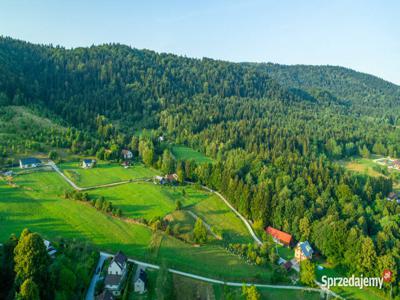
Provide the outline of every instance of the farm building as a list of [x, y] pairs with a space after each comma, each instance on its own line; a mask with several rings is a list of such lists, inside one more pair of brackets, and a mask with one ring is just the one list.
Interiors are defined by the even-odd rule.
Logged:
[[105, 289], [111, 292], [115, 296], [119, 296], [121, 293], [122, 284], [126, 276], [127, 272], [127, 258], [120, 250], [113, 258], [108, 268], [104, 283], [105, 285]]
[[84, 159], [82, 162], [82, 168], [93, 168], [96, 164], [96, 160], [92, 159]]
[[290, 245], [292, 241], [292, 236], [289, 234], [282, 231], [276, 229], [270, 226], [268, 226], [266, 230], [265, 229], [266, 233], [272, 236], [274, 241], [277, 243], [287, 246], [291, 246]]
[[133, 157], [133, 153], [130, 151], [126, 149], [122, 150], [122, 156], [125, 160], [130, 159], [134, 158]]
[[24, 158], [26, 159], [22, 159], [19, 161], [20, 167], [21, 169], [28, 168], [34, 168], [40, 166], [41, 166], [42, 163], [41, 160], [40, 160], [36, 158]]
[[147, 275], [144, 269], [139, 266], [135, 276], [134, 283], [134, 291], [140, 293], [138, 294], [142, 294], [146, 292], [147, 290]]
[[297, 262], [300, 262], [307, 259], [311, 259], [312, 257], [313, 252], [314, 252], [310, 245], [308, 241], [304, 241], [306, 242], [299, 242], [296, 247], [295, 250], [295, 258]]

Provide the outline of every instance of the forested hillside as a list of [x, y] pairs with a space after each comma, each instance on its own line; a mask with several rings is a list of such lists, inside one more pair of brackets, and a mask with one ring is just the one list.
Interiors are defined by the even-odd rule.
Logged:
[[[392, 180], [388, 177], [370, 177], [348, 173], [336, 161], [347, 157], [377, 154], [397, 157], [400, 153], [399, 87], [372, 76], [337, 67], [284, 66], [267, 64], [238, 64], [208, 59], [199, 60], [135, 49], [121, 45], [105, 45], [69, 50], [58, 47], [34, 45], [4, 37], [0, 41], [0, 106], [26, 106], [34, 108], [48, 118], [61, 119], [65, 126], [73, 128], [65, 146], [76, 152], [94, 154], [103, 159], [115, 159], [123, 147], [128, 147], [147, 165], [175, 170], [186, 179], [200, 182], [219, 190], [249, 219], [264, 226], [271, 225], [293, 234], [296, 240], [307, 239], [331, 262], [340, 264], [350, 273], [377, 276], [386, 268], [398, 272], [400, 260], [400, 206], [385, 199], [392, 190]], [[214, 158], [214, 163], [197, 165], [193, 162], [172, 161], [168, 148], [158, 138], [162, 134], [169, 143], [186, 144]], [[133, 131], [146, 128], [150, 130], [150, 134], [137, 137]], [[399, 294], [399, 281], [396, 277], [392, 293]]]

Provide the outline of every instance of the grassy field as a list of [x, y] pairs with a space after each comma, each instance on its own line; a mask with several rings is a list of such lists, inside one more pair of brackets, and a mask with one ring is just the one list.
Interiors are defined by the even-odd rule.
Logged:
[[131, 257], [157, 263], [163, 260], [171, 267], [201, 275], [229, 280], [254, 280], [267, 282], [271, 275], [270, 269], [248, 265], [244, 261], [215, 245], [207, 245], [200, 247], [194, 247], [171, 237], [162, 235], [155, 256], [149, 251], [149, 246], [152, 240], [152, 234], [149, 229], [141, 225], [129, 224], [101, 213], [86, 203], [72, 200], [66, 200], [61, 197], [64, 191], [70, 188], [56, 172], [38, 172], [15, 177], [15, 188], [0, 180], [0, 243], [5, 241], [13, 233], [18, 234], [27, 227], [34, 231], [39, 233], [45, 238], [50, 240], [61, 237], [87, 241], [105, 251], [114, 252], [121, 250]]
[[[187, 241], [191, 241], [192, 239], [192, 233], [195, 223], [195, 221], [193, 217], [189, 215], [187, 211], [183, 210], [179, 210], [181, 211], [175, 211], [168, 216], [169, 221], [170, 220], [172, 228], [175, 228], [174, 232], [175, 231], [178, 231], [178, 237], [183, 239]], [[176, 230], [176, 228], [177, 226], [180, 230]]]
[[11, 233], [19, 234], [23, 229], [27, 227], [34, 231], [38, 232], [49, 240], [59, 237], [72, 238], [87, 240], [102, 249], [112, 251], [121, 248], [137, 255], [144, 256], [151, 233], [148, 229], [142, 226], [135, 226], [119, 221], [100, 213], [88, 205], [70, 200], [61, 199], [62, 192], [70, 187], [63, 181], [59, 175], [53, 172], [40, 172], [19, 176], [14, 180], [18, 187], [10, 187], [0, 180], [0, 240], [5, 241]]
[[222, 233], [223, 237], [230, 242], [237, 243], [248, 243], [253, 241], [243, 223], [225, 204], [218, 196], [212, 194], [212, 196], [188, 208], [190, 210], [203, 219], [207, 223], [211, 226], [215, 228]]
[[159, 173], [152, 169], [147, 168], [140, 164], [136, 164], [133, 166], [126, 169], [115, 163], [111, 163], [98, 161], [96, 167], [89, 169], [84, 169], [80, 167], [79, 161], [71, 162], [59, 164], [60, 169], [73, 181], [80, 187], [86, 187], [117, 182], [126, 180], [142, 178], [149, 178]]
[[193, 160], [198, 163], [207, 163], [212, 162], [212, 159], [197, 151], [191, 148], [184, 146], [173, 146], [172, 148], [172, 152], [176, 159], [179, 160]]
[[362, 158], [358, 158], [353, 160], [344, 162], [344, 165], [348, 170], [368, 175], [372, 177], [385, 176], [380, 172], [378, 171], [380, 167], [380, 165], [376, 163], [371, 159]]
[[[90, 192], [93, 197], [103, 196], [115, 206], [119, 207], [123, 212], [124, 216], [136, 218], [142, 217], [148, 219], [148, 220], [156, 216], [164, 216], [175, 210], [175, 204], [178, 199], [185, 206], [192, 205], [210, 197], [210, 194], [204, 191], [198, 190], [191, 186], [180, 187], [176, 187], [156, 185], [152, 183], [140, 183], [133, 183], [107, 188], [97, 189]], [[185, 191], [185, 196], [183, 196], [183, 188]]]

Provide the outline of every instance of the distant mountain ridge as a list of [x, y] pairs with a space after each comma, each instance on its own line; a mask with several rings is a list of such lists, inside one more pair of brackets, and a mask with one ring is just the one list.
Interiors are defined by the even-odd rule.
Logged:
[[290, 66], [275, 64], [234, 63], [205, 58], [195, 59], [145, 50], [139, 50], [118, 44], [111, 44], [71, 49], [42, 45], [37, 45], [5, 37], [0, 37], [0, 104], [13, 105], [43, 106], [77, 127], [83, 128], [92, 126], [96, 115], [102, 114], [123, 124], [135, 124], [139, 126], [150, 126], [156, 122], [158, 114], [170, 105], [178, 105], [199, 95], [224, 98], [229, 97], [264, 99], [277, 99], [287, 103], [296, 102], [336, 103], [345, 107], [354, 107], [359, 113], [377, 116], [384, 115], [388, 119], [396, 119], [400, 108], [400, 87], [371, 75], [365, 74], [341, 67], [296, 65]]

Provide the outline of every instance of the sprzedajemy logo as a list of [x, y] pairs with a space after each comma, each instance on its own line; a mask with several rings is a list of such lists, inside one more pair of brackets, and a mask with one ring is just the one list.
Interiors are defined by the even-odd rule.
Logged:
[[350, 277], [329, 277], [325, 275], [321, 278], [323, 286], [327, 288], [336, 287], [357, 287], [361, 289], [365, 287], [376, 287], [380, 289], [382, 288], [384, 282], [388, 283], [392, 281], [392, 270], [384, 270], [382, 277], [365, 277], [362, 275], [357, 278], [354, 274]]

